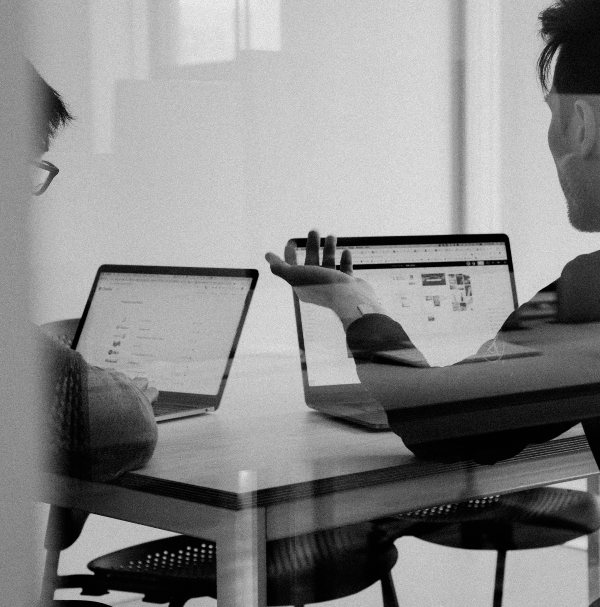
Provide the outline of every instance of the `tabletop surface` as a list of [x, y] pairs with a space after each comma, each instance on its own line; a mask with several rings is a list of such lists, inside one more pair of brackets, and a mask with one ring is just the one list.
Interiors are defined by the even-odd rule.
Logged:
[[[154, 456], [146, 467], [123, 477], [115, 483], [120, 486], [216, 506], [235, 509], [240, 507], [240, 500], [248, 491], [248, 486], [240, 480], [244, 475], [252, 476], [254, 504], [271, 505], [294, 498], [311, 497], [353, 488], [361, 488], [408, 479], [434, 477], [452, 472], [487, 468], [468, 462], [442, 464], [417, 460], [393, 432], [375, 432], [332, 419], [308, 409], [304, 402], [297, 355], [274, 353], [236, 358], [222, 404], [217, 412], [192, 418], [161, 423], [159, 427], [159, 442]], [[577, 428], [559, 441], [531, 447], [514, 460], [522, 462], [550, 457], [565, 450], [590, 460], [587, 442]]]

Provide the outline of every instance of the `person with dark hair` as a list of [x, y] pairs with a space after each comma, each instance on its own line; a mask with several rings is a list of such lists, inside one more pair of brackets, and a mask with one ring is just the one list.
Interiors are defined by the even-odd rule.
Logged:
[[29, 85], [29, 92], [32, 102], [34, 117], [31, 130], [31, 149], [36, 156], [41, 156], [49, 150], [50, 141], [62, 127], [66, 126], [74, 119], [65, 105], [59, 93], [47, 84], [30, 62], [26, 62], [26, 67]]
[[[39, 360], [47, 382], [41, 415], [44, 444], [44, 464], [47, 469], [89, 480], [110, 481], [125, 472], [142, 466], [151, 458], [157, 441], [157, 429], [151, 405], [159, 393], [142, 378], [130, 379], [121, 373], [88, 365], [81, 356], [59, 340], [39, 332], [37, 336]], [[29, 87], [34, 117], [30, 142], [32, 158], [31, 162], [39, 172], [33, 185], [35, 195], [41, 195], [59, 171], [55, 166], [40, 157], [48, 151], [53, 136], [73, 119], [58, 93], [46, 83], [32, 65], [28, 63]]]
[[[545, 43], [537, 64], [540, 81], [552, 114], [548, 135], [549, 145], [567, 202], [569, 220], [577, 230], [600, 232], [600, 0], [560, 0], [539, 14], [541, 36]], [[297, 265], [295, 245], [288, 242], [283, 259], [271, 252], [265, 255], [272, 272], [287, 281], [301, 300], [330, 308], [338, 315], [345, 329], [347, 345], [357, 362], [357, 371], [362, 383], [375, 395], [383, 386], [376, 384], [385, 376], [387, 393], [402, 395], [402, 383], [392, 372], [369, 374], [374, 365], [359, 364], [380, 351], [414, 347], [401, 325], [390, 318], [382, 307], [373, 288], [365, 281], [353, 276], [350, 251], [342, 252], [340, 270], [335, 269], [336, 238], [332, 236], [326, 238], [321, 263], [319, 234], [313, 230], [308, 237], [305, 265]], [[564, 432], [577, 422], [571, 422], [484, 434], [474, 437], [439, 441], [428, 446], [405, 444], [418, 456], [445, 460], [471, 459], [488, 464], [516, 455], [529, 443], [544, 442]], [[578, 257], [566, 265], [556, 285], [559, 304], [559, 320], [566, 322], [585, 322], [600, 319], [600, 252]], [[386, 411], [391, 430], [403, 437], [402, 410], [390, 409]], [[553, 71], [552, 87], [548, 86]]]
[[[550, 83], [559, 95], [600, 95], [600, 73], [598, 68], [600, 59], [600, 4], [592, 0], [564, 0], [549, 7], [540, 14], [540, 34], [545, 44], [537, 63], [539, 80], [545, 92], [549, 92]], [[552, 61], [558, 55], [551, 83]]]
[[[600, 4], [590, 0], [564, 0], [547, 9], [540, 16], [542, 25], [541, 34], [546, 44], [538, 59], [538, 73], [543, 89], [547, 92], [546, 100], [553, 114], [548, 135], [549, 147], [555, 161], [561, 185], [566, 197], [570, 223], [578, 230], [588, 232], [600, 232], [600, 201], [598, 196], [600, 185], [598, 130], [600, 123]], [[553, 58], [556, 57], [552, 87], [548, 88]]]

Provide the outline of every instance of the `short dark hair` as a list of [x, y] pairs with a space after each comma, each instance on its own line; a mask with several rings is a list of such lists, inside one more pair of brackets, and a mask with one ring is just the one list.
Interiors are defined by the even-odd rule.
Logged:
[[47, 151], [50, 141], [59, 129], [74, 119], [58, 92], [46, 83], [31, 63], [27, 62], [26, 68], [28, 72], [31, 99], [33, 104], [34, 122], [32, 130], [32, 145], [34, 150], [39, 153]]
[[600, 0], [560, 0], [540, 13], [539, 19], [541, 23], [540, 34], [546, 44], [538, 59], [537, 65], [539, 79], [543, 89], [547, 92], [552, 86], [549, 82], [552, 62], [554, 57], [558, 52], [554, 70], [553, 84], [557, 92], [563, 94], [600, 94]]

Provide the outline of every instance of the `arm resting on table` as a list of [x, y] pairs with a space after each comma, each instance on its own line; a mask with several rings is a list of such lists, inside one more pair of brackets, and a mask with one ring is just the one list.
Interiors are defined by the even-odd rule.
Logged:
[[[431, 441], [424, 435], [421, 440], [407, 439], [405, 416], [403, 408], [404, 376], [402, 368], [377, 358], [376, 353], [381, 350], [414, 347], [400, 325], [387, 316], [379, 314], [369, 314], [351, 324], [347, 332], [347, 344], [356, 361], [358, 375], [363, 385], [384, 408], [391, 428], [414, 454], [421, 458], [447, 462], [470, 460], [483, 464], [492, 464], [518, 454], [530, 443], [545, 442], [565, 432], [578, 422], [554, 424], [512, 430], [494, 431], [490, 428], [482, 428], [482, 435]], [[416, 371], [423, 374], [423, 381], [435, 381], [434, 375], [438, 370], [434, 368], [423, 368]]]
[[143, 466], [151, 457], [157, 442], [157, 429], [150, 403], [144, 394], [123, 374], [88, 365], [79, 354], [50, 337], [39, 334], [38, 343], [40, 366], [44, 371], [46, 384], [41, 405], [45, 455], [45, 467], [54, 471], [90, 480], [108, 481], [126, 472]]

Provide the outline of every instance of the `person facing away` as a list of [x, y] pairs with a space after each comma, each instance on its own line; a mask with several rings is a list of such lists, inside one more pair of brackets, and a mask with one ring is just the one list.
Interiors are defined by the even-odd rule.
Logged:
[[[43, 371], [46, 382], [40, 417], [44, 447], [44, 466], [49, 470], [85, 479], [103, 481], [111, 480], [125, 472], [143, 466], [153, 454], [157, 440], [157, 429], [151, 405], [159, 393], [142, 378], [130, 379], [121, 373], [89, 365], [79, 354], [57, 339], [52, 338], [37, 330], [36, 335], [38, 362]], [[42, 159], [56, 133], [73, 119], [58, 93], [46, 83], [32, 65], [27, 62], [27, 68], [34, 119], [30, 131], [31, 166], [35, 171], [34, 195], [42, 195], [59, 170], [54, 165]]]
[[[551, 112], [548, 143], [566, 200], [569, 221], [578, 231], [600, 232], [600, 2], [596, 0], [560, 0], [539, 14], [541, 36], [545, 45], [538, 59], [538, 76]], [[329, 308], [337, 314], [344, 328], [348, 347], [357, 362], [357, 371], [363, 385], [374, 394], [385, 391], [402, 395], [402, 382], [391, 371], [386, 376], [386, 386], [381, 385], [381, 373], [374, 379], [367, 371], [375, 365], [360, 364], [381, 351], [415, 347], [403, 327], [386, 313], [371, 285], [352, 274], [352, 259], [349, 251], [342, 251], [340, 269], [336, 270], [336, 238], [330, 235], [326, 238], [320, 263], [320, 239], [316, 230], [308, 234], [305, 265], [297, 265], [295, 246], [291, 241], [285, 248], [284, 259], [271, 252], [265, 254], [272, 271], [290, 284], [300, 300]], [[484, 434], [466, 438], [442, 440], [430, 445], [404, 443], [418, 456], [449, 461], [469, 459], [488, 464], [516, 455], [529, 443], [546, 441], [563, 433], [577, 422], [567, 422]], [[566, 265], [556, 286], [559, 305], [558, 320], [564, 322], [587, 322], [600, 319], [600, 252], [578, 257]], [[386, 408], [390, 429], [403, 437], [402, 409]]]

